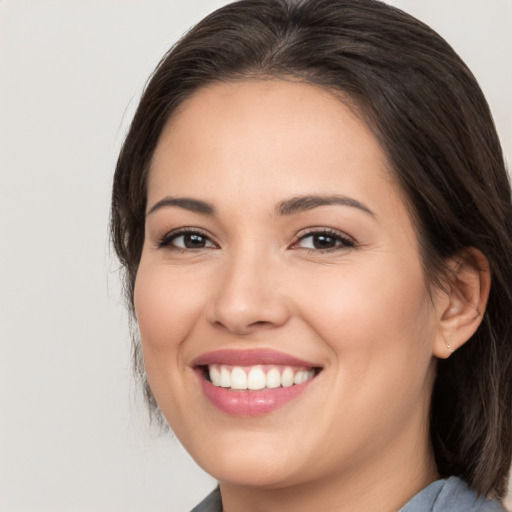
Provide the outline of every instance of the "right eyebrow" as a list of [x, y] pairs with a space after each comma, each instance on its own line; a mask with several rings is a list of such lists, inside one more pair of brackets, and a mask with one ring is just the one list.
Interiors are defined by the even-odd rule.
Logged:
[[147, 211], [146, 215], [150, 215], [161, 208], [170, 207], [179, 207], [194, 212], [206, 215], [216, 215], [216, 211], [213, 205], [204, 201], [183, 197], [173, 197], [167, 196], [156, 203]]

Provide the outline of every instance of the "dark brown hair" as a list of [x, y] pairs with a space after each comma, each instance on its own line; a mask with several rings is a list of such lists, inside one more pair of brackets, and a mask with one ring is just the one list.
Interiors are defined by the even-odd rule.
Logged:
[[[511, 372], [512, 364], [512, 221], [511, 194], [504, 161], [489, 108], [474, 77], [452, 48], [430, 28], [399, 10], [375, 0], [243, 0], [216, 10], [186, 34], [163, 58], [148, 83], [119, 156], [114, 181], [110, 229], [115, 250], [124, 269], [127, 301], [132, 312], [134, 284], [144, 239], [147, 176], [151, 159], [164, 125], [178, 106], [198, 89], [214, 82], [247, 79], [285, 78], [311, 83], [345, 95], [358, 109], [388, 155], [393, 171], [416, 223], [427, 282], [439, 283], [446, 259], [471, 246], [480, 250], [488, 259], [492, 276], [490, 299], [481, 325], [473, 338], [447, 360], [439, 361], [431, 408], [431, 439], [440, 475], [458, 475], [480, 493], [504, 496], [511, 458], [512, 400]], [[144, 377], [140, 343], [134, 336], [135, 370]], [[146, 396], [152, 408], [157, 407], [146, 380]]]

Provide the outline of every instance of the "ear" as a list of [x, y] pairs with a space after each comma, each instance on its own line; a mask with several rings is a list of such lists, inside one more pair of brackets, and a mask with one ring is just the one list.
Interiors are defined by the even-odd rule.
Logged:
[[446, 359], [456, 350], [466, 343], [476, 331], [482, 321], [490, 291], [491, 279], [488, 261], [480, 250], [468, 247], [448, 262], [451, 272], [447, 275], [438, 305], [442, 305], [439, 312], [439, 326], [437, 335], [435, 340], [433, 354], [439, 358]]

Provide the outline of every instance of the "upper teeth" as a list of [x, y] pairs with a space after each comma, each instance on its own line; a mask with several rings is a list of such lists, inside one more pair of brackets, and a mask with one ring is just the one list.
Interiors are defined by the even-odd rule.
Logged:
[[258, 390], [266, 388], [271, 389], [281, 387], [288, 387], [294, 384], [300, 384], [314, 377], [315, 372], [311, 369], [286, 367], [265, 367], [259, 366], [247, 367], [219, 365], [209, 365], [208, 369], [210, 379], [215, 386], [229, 388], [236, 390]]

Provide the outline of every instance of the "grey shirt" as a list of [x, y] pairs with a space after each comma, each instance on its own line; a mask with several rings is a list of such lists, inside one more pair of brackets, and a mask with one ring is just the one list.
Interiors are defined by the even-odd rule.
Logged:
[[[476, 493], [467, 486], [465, 482], [456, 477], [449, 477], [451, 478], [435, 481], [416, 495], [398, 512], [506, 512], [502, 505], [498, 500], [489, 500], [483, 497], [478, 497]], [[190, 512], [222, 512], [222, 503], [219, 489], [217, 488], [198, 505]]]

